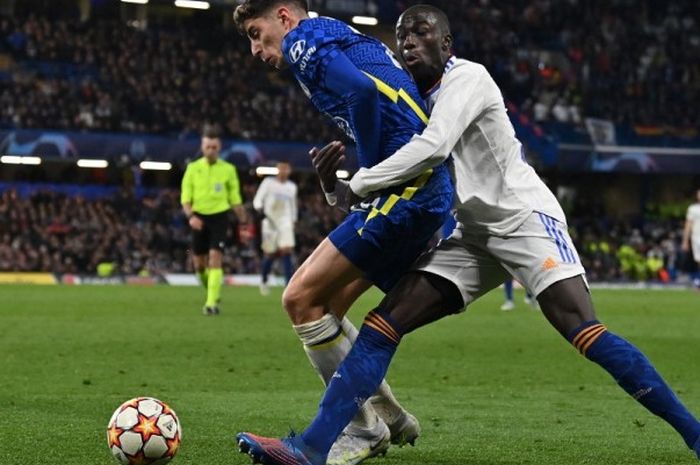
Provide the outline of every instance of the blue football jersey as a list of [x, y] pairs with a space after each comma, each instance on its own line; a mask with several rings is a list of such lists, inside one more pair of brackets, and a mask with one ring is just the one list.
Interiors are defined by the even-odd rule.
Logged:
[[343, 22], [328, 17], [319, 17], [301, 21], [298, 26], [289, 32], [283, 40], [282, 51], [286, 60], [305, 93], [319, 110], [331, 118], [351, 139], [355, 140], [356, 129], [353, 125], [345, 98], [326, 86], [326, 70], [332, 60], [342, 53], [361, 71], [375, 83], [379, 92], [381, 114], [379, 132], [379, 153], [369, 153], [358, 146], [358, 162], [361, 167], [371, 167], [388, 157], [408, 142], [414, 134], [422, 132], [428, 120], [418, 89], [410, 76], [396, 60], [392, 52], [380, 41], [362, 34]]

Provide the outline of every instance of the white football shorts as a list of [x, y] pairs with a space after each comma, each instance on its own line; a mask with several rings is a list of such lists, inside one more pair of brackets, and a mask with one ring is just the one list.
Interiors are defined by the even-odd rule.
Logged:
[[448, 238], [441, 241], [436, 247], [419, 258], [413, 269], [429, 272], [447, 279], [456, 285], [464, 298], [465, 306], [502, 283], [512, 276], [536, 296], [556, 282], [576, 276], [586, 274], [568, 233], [566, 224], [538, 212], [533, 212], [515, 231], [504, 236], [494, 236], [487, 233], [466, 231], [460, 224]]
[[288, 248], [294, 248], [295, 244], [294, 229], [293, 224], [288, 221], [277, 226], [266, 217], [262, 222], [262, 242], [261, 247], [264, 253], [269, 254], [275, 254], [279, 249]]

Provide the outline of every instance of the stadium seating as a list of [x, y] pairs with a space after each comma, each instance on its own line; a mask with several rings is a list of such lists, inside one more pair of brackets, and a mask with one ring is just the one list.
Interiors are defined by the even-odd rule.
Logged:
[[[204, 121], [223, 122], [227, 138], [315, 142], [344, 137], [312, 108], [305, 95], [286, 75], [273, 72], [249, 55], [247, 40], [228, 27], [193, 27], [185, 21], [169, 23], [153, 20], [146, 29], [135, 28], [122, 21], [99, 19], [86, 21], [30, 15], [26, 17], [0, 17], [0, 127], [161, 134], [182, 138], [195, 135]], [[697, 142], [700, 114], [691, 102], [700, 100], [700, 35], [697, 23], [697, 2], [682, 0], [663, 2], [614, 0], [606, 2], [516, 0], [511, 2], [455, 2], [446, 0], [438, 3], [452, 19], [456, 53], [486, 65], [503, 90], [520, 137], [543, 157], [553, 148], [540, 138], [542, 129], [561, 140], [583, 143], [588, 135], [579, 129], [587, 116], [615, 121], [622, 143], [681, 145]], [[113, 262], [117, 273], [131, 274], [187, 271], [187, 228], [180, 213], [177, 191], [165, 189], [137, 197], [116, 189], [85, 193], [15, 185], [11, 189], [0, 187], [0, 270], [42, 270], [63, 273], [95, 273], [99, 263]], [[682, 265], [678, 245], [680, 222], [671, 220], [613, 221], [598, 213], [575, 211], [569, 214], [579, 251], [592, 279], [659, 279], [658, 258], [670, 275]], [[300, 261], [336, 223], [336, 214], [326, 207], [313, 180], [303, 179], [301, 206], [311, 212], [297, 225]], [[229, 238], [234, 248], [224, 265], [229, 272], [258, 272], [256, 244], [238, 244], [233, 230]], [[379, 16], [388, 18], [419, 0], [388, 1]], [[246, 198], [251, 199], [255, 180], [245, 186]]]
[[[0, 271], [45, 271], [57, 273], [96, 274], [99, 263], [114, 263], [113, 273], [127, 275], [154, 275], [188, 271], [191, 265], [187, 252], [190, 245], [189, 229], [180, 208], [179, 191], [171, 189], [146, 190], [138, 195], [124, 189], [73, 186], [69, 190], [65, 185], [59, 189], [52, 185], [24, 184], [10, 187], [0, 185]], [[308, 178], [309, 182], [300, 185], [300, 219], [297, 225], [297, 260], [302, 261], [338, 222], [340, 214], [327, 207], [324, 197], [318, 193], [315, 181]], [[229, 273], [257, 273], [259, 269], [259, 244], [255, 241], [241, 241], [236, 230], [232, 228], [228, 234], [229, 247], [224, 257], [224, 266]], [[247, 197], [251, 199], [257, 185], [256, 180], [248, 180], [243, 187]]]
[[[300, 89], [249, 56], [247, 41], [232, 30], [196, 28], [153, 23], [144, 31], [117, 21], [96, 20], [85, 23], [30, 15], [25, 19], [5, 18], [0, 21], [1, 48], [16, 64], [5, 67], [0, 82], [1, 124], [7, 127], [80, 129], [185, 134], [196, 131], [205, 119], [223, 120], [229, 136], [257, 139], [317, 141], [339, 136], [312, 108]], [[634, 129], [637, 135], [697, 136], [700, 118], [697, 108], [686, 103], [700, 99], [700, 77], [695, 67], [700, 55], [700, 34], [696, 23], [697, 3], [689, 0], [673, 0], [660, 5], [649, 0], [638, 2], [550, 2], [519, 0], [505, 4], [494, 2], [441, 2], [453, 22], [456, 53], [487, 65], [506, 97], [538, 122], [554, 122], [578, 125], [585, 116], [604, 118]], [[418, 0], [397, 2], [396, 11]]]
[[[127, 275], [187, 272], [191, 266], [187, 256], [189, 244], [189, 230], [180, 209], [178, 191], [169, 189], [148, 190], [137, 196], [123, 189], [79, 187], [56, 189], [52, 186], [28, 184], [17, 187], [0, 186], [0, 271], [46, 271], [60, 273], [95, 274], [99, 263], [114, 263], [113, 273]], [[591, 281], [629, 280], [634, 281], [672, 279], [684, 265], [678, 242], [683, 226], [681, 221], [667, 218], [626, 220], [612, 219], [600, 211], [585, 205], [577, 205], [572, 216], [572, 236]], [[339, 214], [327, 207], [312, 178], [302, 176], [300, 194], [300, 220], [297, 226], [297, 259], [300, 263], [339, 221]], [[232, 273], [257, 273], [260, 265], [257, 241], [240, 241], [235, 230], [231, 229], [228, 234], [229, 248], [225, 256], [225, 268]], [[252, 196], [257, 182], [248, 179], [243, 191]]]

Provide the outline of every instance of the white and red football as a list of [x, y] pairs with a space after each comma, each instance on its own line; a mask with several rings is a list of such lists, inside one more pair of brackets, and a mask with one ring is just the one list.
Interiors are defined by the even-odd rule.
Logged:
[[123, 465], [139, 465], [164, 464], [170, 461], [176, 454], [181, 442], [181, 430], [178, 418], [174, 411], [166, 404], [158, 399], [147, 397], [138, 397], [123, 403], [113, 414], [108, 424], [107, 431], [108, 447], [115, 458]]

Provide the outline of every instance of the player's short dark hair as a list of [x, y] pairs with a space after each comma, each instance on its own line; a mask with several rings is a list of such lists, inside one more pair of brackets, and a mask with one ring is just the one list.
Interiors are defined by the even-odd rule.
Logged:
[[217, 124], [212, 124], [208, 123], [203, 126], [202, 131], [202, 137], [210, 138], [212, 139], [221, 138], [222, 134], [222, 128]]
[[308, 13], [308, 0], [245, 0], [235, 9], [233, 17], [234, 22], [238, 30], [242, 35], [247, 35], [244, 26], [245, 21], [261, 17], [274, 7], [280, 5], [289, 5], [300, 9]]
[[441, 9], [433, 5], [425, 4], [418, 4], [408, 8], [402, 14], [423, 14], [432, 15], [435, 17], [437, 26], [440, 28], [441, 32], [445, 35], [451, 34], [449, 20], [445, 12]]

